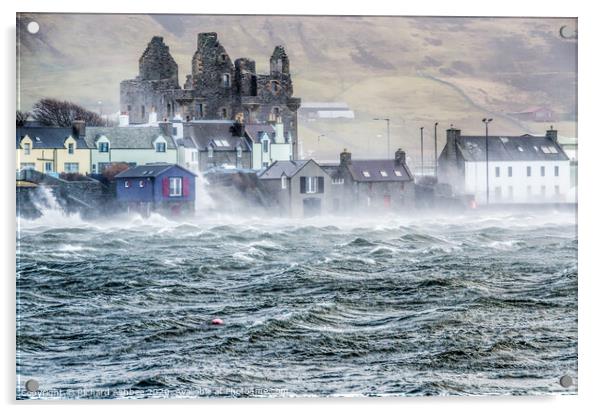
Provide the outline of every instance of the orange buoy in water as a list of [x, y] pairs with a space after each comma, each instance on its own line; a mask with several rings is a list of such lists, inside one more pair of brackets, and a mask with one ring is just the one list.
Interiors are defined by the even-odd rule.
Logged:
[[216, 318], [211, 321], [212, 326], [213, 325], [222, 325], [224, 324], [223, 320], [219, 318]]

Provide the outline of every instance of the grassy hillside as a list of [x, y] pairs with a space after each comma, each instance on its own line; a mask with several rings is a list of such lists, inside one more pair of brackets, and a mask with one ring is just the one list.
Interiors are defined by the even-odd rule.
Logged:
[[[41, 97], [49, 96], [69, 99], [104, 113], [118, 111], [119, 81], [136, 76], [139, 57], [153, 34], [163, 36], [178, 64], [181, 84], [189, 70], [198, 32], [216, 31], [222, 43], [233, 58], [245, 56], [256, 59], [258, 72], [267, 71], [269, 57], [275, 45], [284, 44], [290, 57], [296, 95], [307, 101], [345, 101], [357, 113], [356, 121], [313, 122], [301, 125], [300, 132], [304, 150], [323, 158], [334, 159], [342, 147], [371, 156], [380, 156], [385, 152], [386, 134], [384, 123], [372, 121], [374, 117], [391, 117], [391, 147], [401, 146], [414, 153], [419, 147], [419, 127], [423, 125], [431, 143], [432, 122], [439, 120], [442, 132], [451, 123], [470, 133], [481, 133], [481, 117], [493, 116], [492, 133], [509, 134], [530, 132], [542, 133], [548, 125], [519, 123], [503, 114], [536, 105], [548, 106], [568, 120], [555, 124], [562, 134], [576, 137], [576, 41], [562, 39], [558, 34], [561, 26], [576, 27], [571, 19], [499, 19], [350, 17], [234, 16], [35, 14], [20, 16], [18, 22], [20, 37], [20, 104], [24, 110]], [[34, 18], [40, 25], [40, 31], [34, 35], [22, 30]]]

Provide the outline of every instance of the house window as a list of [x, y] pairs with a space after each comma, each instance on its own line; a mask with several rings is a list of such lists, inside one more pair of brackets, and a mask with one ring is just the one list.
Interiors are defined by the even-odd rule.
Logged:
[[125, 180], [124, 183], [124, 187], [126, 188], [130, 188], [130, 182], [129, 180]]
[[109, 143], [107, 142], [100, 142], [99, 145], [99, 152], [109, 152]]
[[72, 155], [73, 153], [74, 155], [74, 145], [73, 143], [69, 143], [68, 146], [68, 154]]
[[286, 176], [283, 175], [281, 178], [281, 188], [283, 189], [287, 189], [287, 180]]
[[230, 74], [223, 74], [222, 79], [223, 87], [227, 87], [226, 88], [230, 87]]
[[29, 143], [25, 143], [24, 146], [24, 154], [26, 155], [30, 155], [31, 151], [31, 144]]
[[512, 167], [508, 167], [507, 169], [508, 175], [508, 177], [512, 177]]
[[554, 169], [554, 174], [557, 178], [559, 175], [559, 166], [555, 166]]
[[263, 152], [266, 153], [269, 151], [269, 140], [267, 139], [263, 139], [262, 142]]
[[381, 169], [380, 174], [382, 177], [388, 177], [388, 175], [386, 171], [382, 170]]
[[139, 182], [139, 186], [140, 188], [144, 188], [145, 184], [144, 186], [144, 180], [140, 180]]
[[401, 171], [397, 170], [394, 171], [394, 172], [397, 177], [401, 177], [402, 175]]
[[369, 172], [370, 171], [362, 171], [363, 176], [367, 178], [369, 178], [371, 176]]
[[156, 143], [156, 152], [166, 152], [166, 143], [164, 142], [160, 142]]
[[500, 167], [495, 167], [495, 175], [496, 177], [500, 177]]
[[169, 196], [172, 197], [177, 197], [182, 196], [182, 178], [180, 177], [170, 177], [169, 180]]
[[64, 171], [68, 173], [78, 173], [79, 171], [79, 163], [76, 163], [68, 162], [64, 164]]
[[53, 162], [45, 162], [45, 166], [44, 167], [45, 173], [52, 172], [53, 170]]
[[242, 148], [241, 146], [237, 146], [237, 158], [242, 158]]
[[35, 168], [35, 163], [21, 163], [20, 165], [21, 169], [29, 169], [34, 170]]
[[197, 162], [198, 160], [198, 154], [196, 150], [191, 152], [191, 158], [192, 162]]
[[528, 177], [532, 176], [531, 175], [531, 166], [527, 166], [526, 170], [527, 176]]
[[540, 169], [540, 174], [543, 178], [545, 175], [545, 166], [541, 166]]
[[269, 163], [267, 162], [263, 162], [262, 165], [263, 168], [267, 168], [269, 165]]
[[212, 146], [209, 146], [207, 150], [208, 154], [208, 158], [213, 158], [214, 154], [214, 151]]
[[310, 194], [318, 192], [317, 191], [317, 185], [318, 177], [313, 176], [311, 177], [307, 177], [305, 181], [306, 183], [306, 190], [305, 192]]
[[332, 180], [332, 184], [337, 185], [345, 184], [344, 183], [344, 178], [333, 178]]

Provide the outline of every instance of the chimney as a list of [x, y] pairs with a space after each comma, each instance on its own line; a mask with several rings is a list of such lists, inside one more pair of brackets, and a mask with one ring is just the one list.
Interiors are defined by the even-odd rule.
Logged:
[[276, 133], [275, 142], [278, 143], [285, 143], [284, 130], [284, 126], [282, 122], [282, 118], [277, 116], [277, 120], [274, 126], [275, 131]]
[[86, 132], [85, 121], [83, 120], [75, 120], [72, 122], [72, 126], [74, 137], [78, 138], [82, 138], [86, 136]]
[[158, 123], [162, 136], [167, 137], [171, 137], [173, 134], [173, 130], [172, 123], [167, 121], [163, 121]]
[[551, 125], [549, 130], [546, 131], [546, 138], [550, 139], [551, 140], [555, 143], [559, 142], [558, 141], [558, 137], [557, 130], [554, 130], [553, 126]]
[[405, 163], [406, 161], [406, 153], [400, 147], [395, 153], [395, 165], [399, 166]]
[[122, 112], [119, 116], [119, 126], [121, 127], [125, 127], [129, 125], [129, 115], [126, 113], [128, 112]]
[[446, 147], [447, 155], [447, 159], [455, 161], [457, 157], [456, 146], [457, 139], [461, 136], [461, 130], [453, 128], [453, 124], [449, 127], [451, 128], [446, 130], [447, 136], [447, 143]]
[[340, 166], [345, 166], [351, 164], [351, 158], [352, 154], [345, 149], [340, 154]]

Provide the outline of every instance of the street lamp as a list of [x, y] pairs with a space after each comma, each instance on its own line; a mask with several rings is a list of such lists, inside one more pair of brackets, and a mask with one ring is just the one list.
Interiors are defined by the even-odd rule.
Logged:
[[421, 174], [424, 178], [424, 166], [423, 147], [423, 131], [424, 127], [420, 127], [420, 132], [421, 158]]
[[486, 201], [488, 206], [489, 204], [489, 153], [488, 146], [489, 148], [488, 141], [488, 124], [494, 120], [491, 118], [483, 118], [482, 121], [485, 125], [486, 137], [485, 143], [486, 163]]
[[438, 122], [435, 122], [434, 127], [434, 154], [435, 158], [434, 171], [434, 175], [436, 179], [438, 175], [438, 169], [437, 171], [438, 164], [438, 160], [437, 141], [437, 130]]
[[387, 125], [387, 153], [386, 158], [389, 159], [390, 155], [390, 118], [374, 118], [373, 120], [377, 121], [382, 120], [382, 121], [386, 121]]

